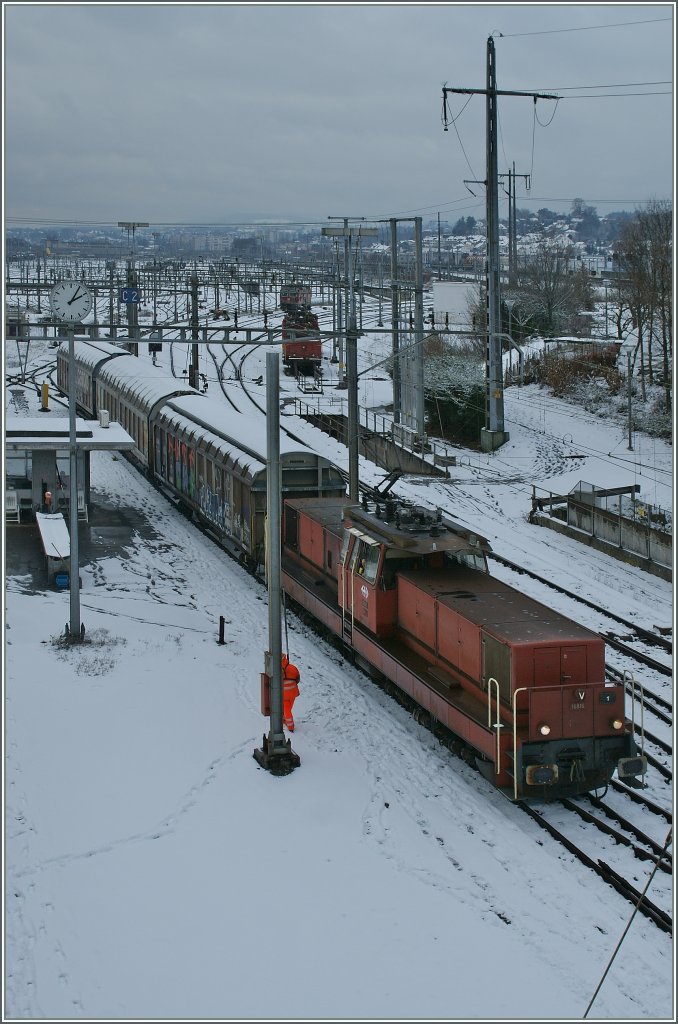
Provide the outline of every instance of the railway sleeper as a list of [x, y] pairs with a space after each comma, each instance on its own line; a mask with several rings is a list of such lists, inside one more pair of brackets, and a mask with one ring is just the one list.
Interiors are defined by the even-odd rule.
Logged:
[[[566, 808], [576, 814], [585, 821], [595, 826], [598, 830], [611, 837], [618, 843], [630, 848], [636, 858], [644, 861], [651, 860], [667, 873], [671, 874], [671, 868], [665, 860], [654, 853], [639, 847], [627, 836], [615, 829], [569, 799], [565, 798], [561, 802]], [[602, 806], [599, 800], [598, 805]]]

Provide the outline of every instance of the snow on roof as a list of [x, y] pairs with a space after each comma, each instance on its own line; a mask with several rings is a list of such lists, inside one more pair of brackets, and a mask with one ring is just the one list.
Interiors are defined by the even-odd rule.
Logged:
[[[68, 418], [63, 416], [49, 417], [7, 416], [5, 422], [5, 450], [67, 450], [70, 444], [70, 426]], [[135, 442], [119, 423], [111, 422], [108, 428], [103, 427], [96, 421], [86, 421], [78, 417], [76, 421], [76, 443], [78, 448], [88, 450], [101, 449], [118, 450], [131, 449]]]

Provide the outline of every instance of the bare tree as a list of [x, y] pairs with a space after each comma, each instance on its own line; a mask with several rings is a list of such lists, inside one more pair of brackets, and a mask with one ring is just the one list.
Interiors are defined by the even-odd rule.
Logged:
[[634, 366], [638, 360], [642, 398], [646, 399], [646, 379], [652, 384], [655, 379], [654, 341], [658, 342], [661, 371], [661, 382], [665, 392], [665, 406], [668, 413], [671, 407], [672, 333], [672, 213], [668, 202], [650, 201], [644, 210], [637, 211], [632, 221], [622, 227], [618, 247], [621, 267], [624, 273], [624, 290], [637, 334], [637, 342], [633, 359]]
[[513, 314], [524, 323], [530, 321], [532, 328], [547, 336], [553, 336], [571, 329], [582, 309], [590, 308], [592, 301], [591, 286], [585, 271], [572, 273], [570, 268], [573, 254], [571, 247], [558, 242], [542, 239], [531, 256], [527, 256], [520, 265], [517, 292], [518, 308]]

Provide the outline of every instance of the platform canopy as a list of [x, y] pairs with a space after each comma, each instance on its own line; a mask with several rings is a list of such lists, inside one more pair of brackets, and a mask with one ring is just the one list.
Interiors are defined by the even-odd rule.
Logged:
[[[59, 450], [68, 449], [70, 445], [70, 434], [69, 421], [67, 417], [50, 418], [44, 415], [31, 417], [17, 416], [7, 416], [5, 420], [5, 449], [11, 451], [40, 450]], [[110, 422], [109, 427], [102, 427], [98, 421], [92, 421], [76, 418], [76, 445], [81, 450], [131, 450], [135, 445], [134, 439], [116, 422]]]

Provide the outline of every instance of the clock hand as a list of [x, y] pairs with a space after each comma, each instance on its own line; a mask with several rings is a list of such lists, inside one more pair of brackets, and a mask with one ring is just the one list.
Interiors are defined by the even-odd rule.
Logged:
[[79, 285], [75, 293], [70, 300], [68, 300], [67, 304], [69, 305], [73, 303], [76, 299], [78, 296], [80, 292], [80, 287]]

